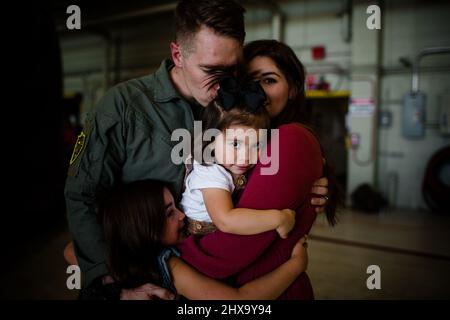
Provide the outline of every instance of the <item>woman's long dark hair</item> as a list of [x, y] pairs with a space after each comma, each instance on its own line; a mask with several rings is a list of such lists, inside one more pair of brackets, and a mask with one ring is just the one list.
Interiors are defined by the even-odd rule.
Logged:
[[[274, 40], [259, 40], [248, 43], [244, 47], [244, 62], [247, 67], [253, 58], [260, 57], [269, 57], [283, 74], [288, 83], [290, 96], [284, 109], [275, 117], [271, 119], [272, 127], [278, 127], [283, 124], [293, 123], [297, 122], [302, 124], [315, 135], [312, 129], [310, 128], [307, 120], [305, 90], [305, 71], [303, 66], [292, 49], [284, 43]], [[322, 154], [325, 160], [323, 171], [323, 175], [328, 178], [328, 200], [326, 204], [325, 210], [328, 222], [332, 226], [337, 223], [336, 213], [337, 205], [343, 203], [337, 181], [331, 167], [325, 157], [322, 149]]]
[[276, 65], [284, 75], [288, 83], [291, 96], [282, 112], [275, 117], [271, 119], [272, 126], [277, 127], [283, 124], [298, 122], [306, 124], [305, 95], [304, 85], [305, 83], [305, 71], [303, 66], [292, 49], [283, 43], [275, 40], [258, 40], [249, 43], [244, 46], [244, 61], [246, 66], [253, 59], [258, 56], [263, 57], [267, 57], [273, 60]]
[[164, 198], [164, 182], [148, 180], [142, 180], [116, 186], [99, 202], [99, 212], [102, 218], [106, 245], [106, 256], [110, 273], [116, 281], [125, 288], [133, 288], [149, 282], [157, 284], [161, 283], [157, 263], [157, 257], [162, 250], [161, 237], [166, 221]]

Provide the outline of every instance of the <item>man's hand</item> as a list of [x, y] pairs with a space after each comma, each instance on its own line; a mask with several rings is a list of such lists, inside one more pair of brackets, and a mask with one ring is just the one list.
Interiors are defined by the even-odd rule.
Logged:
[[155, 300], [153, 299], [171, 300], [175, 299], [175, 295], [170, 291], [149, 283], [133, 289], [122, 289], [120, 296], [120, 300]]
[[311, 199], [311, 204], [317, 206], [315, 210], [316, 210], [317, 213], [323, 213], [325, 212], [325, 208], [328, 198], [328, 180], [326, 177], [322, 177], [314, 182], [313, 186], [311, 190], [311, 193], [319, 195], [321, 195], [321, 197], [315, 197]]

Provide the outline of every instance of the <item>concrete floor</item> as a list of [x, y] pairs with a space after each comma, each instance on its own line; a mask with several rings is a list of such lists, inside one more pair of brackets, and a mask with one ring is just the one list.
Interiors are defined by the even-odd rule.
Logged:
[[71, 240], [65, 224], [49, 229], [45, 234], [34, 235], [24, 243], [17, 248], [21, 253], [14, 256], [15, 263], [4, 269], [0, 275], [0, 280], [2, 284], [0, 291], [0, 298], [3, 299], [21, 300], [48, 299], [68, 300], [77, 298], [78, 294], [77, 290], [68, 290], [66, 286], [66, 280], [69, 275], [66, 272], [68, 266], [63, 257], [63, 251], [66, 244]]
[[[323, 216], [319, 217], [312, 229], [310, 237], [308, 273], [311, 279], [317, 299], [450, 299], [450, 215], [437, 215], [425, 212], [395, 211], [384, 212], [378, 215], [369, 215], [346, 210], [341, 213], [339, 224], [333, 228], [328, 227]], [[7, 299], [76, 299], [78, 291], [66, 289], [67, 266], [62, 257], [63, 248], [70, 238], [64, 222], [60, 227], [52, 229], [45, 234], [34, 236], [22, 246], [20, 258], [2, 270], [0, 276], [1, 285], [0, 298]], [[368, 265], [379, 265], [381, 272], [381, 290], [369, 290], [366, 285], [366, 281], [369, 276], [366, 272]]]
[[[335, 227], [330, 229], [323, 217], [319, 217], [312, 229], [309, 254], [310, 261], [308, 270], [317, 299], [450, 299], [450, 216], [419, 212], [395, 210], [387, 211], [377, 215], [370, 215], [346, 210], [340, 214], [340, 223]], [[380, 266], [381, 276], [381, 289], [368, 290], [366, 283], [367, 279], [371, 274], [367, 274], [367, 268], [370, 264]]]

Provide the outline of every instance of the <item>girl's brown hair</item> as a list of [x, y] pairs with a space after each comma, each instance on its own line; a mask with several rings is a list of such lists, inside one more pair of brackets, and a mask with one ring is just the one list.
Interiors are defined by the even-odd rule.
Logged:
[[159, 284], [161, 280], [158, 270], [157, 258], [162, 249], [161, 238], [166, 221], [164, 198], [163, 194], [165, 186], [164, 182], [149, 180], [142, 180], [116, 186], [100, 201], [99, 210], [102, 218], [106, 245], [106, 257], [110, 273], [117, 282], [125, 288], [134, 288], [145, 283]]

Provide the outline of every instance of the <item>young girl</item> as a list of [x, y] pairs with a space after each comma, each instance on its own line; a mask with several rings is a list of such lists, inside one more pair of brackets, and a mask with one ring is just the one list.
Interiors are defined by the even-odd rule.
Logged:
[[178, 258], [179, 254], [173, 247], [182, 240], [185, 214], [176, 208], [172, 194], [163, 182], [151, 180], [142, 180], [115, 187], [101, 203], [99, 209], [103, 222], [109, 270], [116, 284], [121, 288], [134, 288], [145, 283], [154, 283], [189, 299], [244, 299], [248, 300], [269, 299], [275, 299], [306, 269], [308, 260], [306, 245], [306, 238], [302, 238], [293, 249], [289, 260], [279, 267], [261, 277], [238, 288], [233, 288], [215, 280], [209, 278], [197, 271], [182, 260]]
[[[188, 175], [185, 183], [186, 187], [180, 204], [188, 219], [188, 231], [192, 234], [204, 235], [213, 231], [217, 228], [224, 232], [242, 235], [252, 235], [275, 229], [282, 238], [286, 238], [295, 223], [295, 212], [289, 209], [279, 210], [258, 210], [243, 208], [234, 208], [232, 196], [237, 189], [244, 187], [246, 179], [245, 175], [257, 162], [261, 141], [260, 129], [270, 129], [270, 118], [264, 106], [266, 97], [260, 85], [250, 80], [239, 83], [232, 77], [221, 80], [217, 99], [207, 106], [203, 114], [203, 132], [212, 129], [217, 129], [219, 133], [211, 144], [202, 141], [202, 151], [201, 158], [194, 156], [192, 171]], [[206, 163], [202, 157], [209, 147], [214, 155], [214, 163]]]

